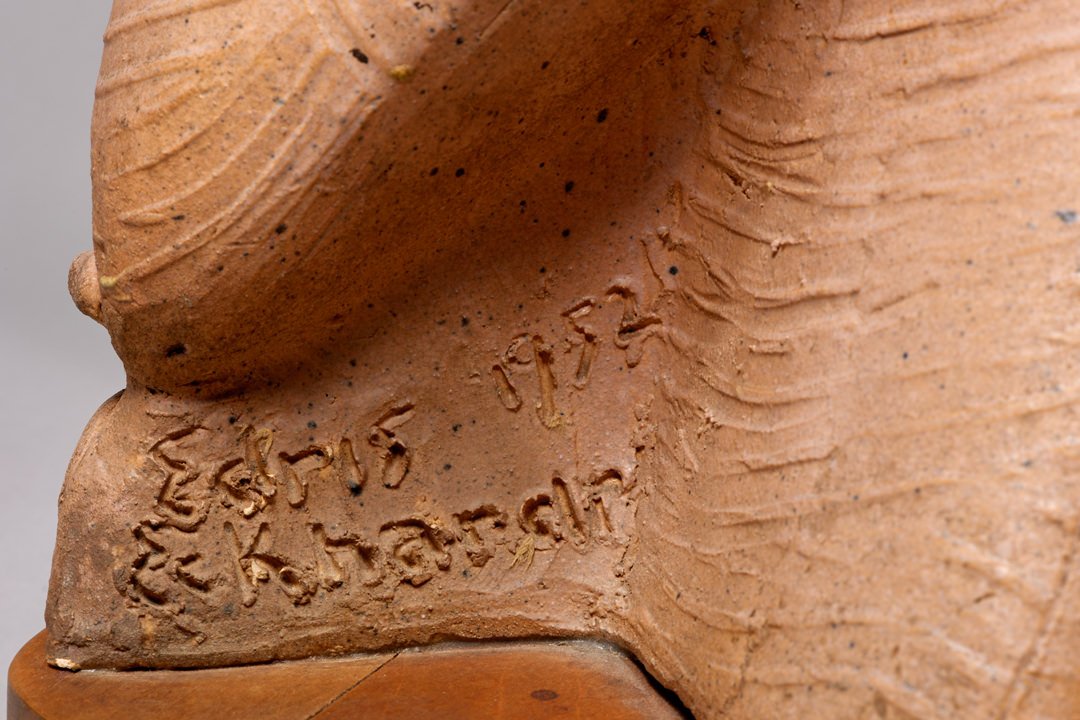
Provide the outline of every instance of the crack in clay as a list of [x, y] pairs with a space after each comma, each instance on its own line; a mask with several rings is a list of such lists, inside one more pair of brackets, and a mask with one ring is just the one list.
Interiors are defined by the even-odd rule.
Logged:
[[332, 707], [336, 703], [378, 672], [398, 657], [400, 652], [393, 654], [390, 658], [386, 660], [360, 678], [354, 683], [336, 695], [320, 708], [306, 718], [305, 720], [314, 720], [320, 715]]

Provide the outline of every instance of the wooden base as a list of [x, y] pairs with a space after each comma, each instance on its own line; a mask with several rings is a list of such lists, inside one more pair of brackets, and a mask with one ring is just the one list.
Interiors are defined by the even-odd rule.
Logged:
[[45, 665], [44, 631], [24, 646], [9, 669], [8, 720], [94, 720], [136, 716], [158, 720], [206, 718], [245, 720], [380, 718], [453, 720], [511, 718], [525, 720], [554, 717], [595, 718], [606, 720], [673, 719], [681, 716], [650, 685], [647, 678], [625, 655], [612, 648], [591, 642], [521, 642], [494, 644], [459, 644], [382, 654], [193, 671], [63, 671]]

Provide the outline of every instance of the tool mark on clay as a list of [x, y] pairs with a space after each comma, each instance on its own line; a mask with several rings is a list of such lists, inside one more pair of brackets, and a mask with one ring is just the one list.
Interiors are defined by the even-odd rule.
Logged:
[[660, 318], [651, 314], [642, 314], [639, 308], [638, 294], [627, 285], [617, 284], [608, 289], [607, 296], [621, 299], [623, 306], [623, 313], [616, 334], [615, 345], [625, 351], [627, 365], [632, 368], [637, 366], [643, 357], [645, 340], [662, 324]]
[[234, 549], [234, 568], [241, 594], [241, 601], [244, 608], [253, 606], [257, 598], [257, 586], [245, 565], [250, 563], [250, 558], [262, 534], [268, 528], [266, 523], [259, 524], [251, 540], [244, 542], [241, 538], [240, 531], [232, 521], [225, 521], [224, 528], [231, 537]]
[[357, 459], [350, 439], [346, 438], [340, 441], [338, 453], [340, 460], [339, 478], [347, 491], [354, 496], [361, 495], [367, 480], [367, 469]]
[[417, 517], [386, 523], [380, 529], [380, 535], [390, 535], [392, 542], [392, 548], [389, 555], [392, 567], [398, 574], [400, 583], [406, 583], [418, 588], [430, 581], [434, 576], [436, 571], [446, 572], [450, 569], [452, 558], [447, 548], [455, 539], [452, 535], [433, 523]]
[[552, 429], [560, 425], [560, 418], [555, 401], [555, 390], [557, 385], [553, 369], [554, 357], [552, 347], [544, 342], [540, 336], [534, 336], [532, 340], [534, 356], [538, 379], [540, 398], [537, 405], [538, 416], [545, 427]]
[[581, 348], [577, 366], [572, 384], [576, 388], [580, 390], [587, 386], [591, 372], [593, 362], [597, 355], [597, 335], [588, 327], [581, 322], [585, 318], [591, 313], [595, 306], [595, 301], [589, 297], [580, 301], [563, 313], [570, 327], [581, 339]]
[[306, 502], [309, 475], [320, 471], [330, 466], [332, 462], [332, 455], [319, 446], [312, 446], [292, 455], [283, 451], [278, 455], [286, 487], [286, 499], [290, 506], [297, 508], [302, 506]]
[[346, 533], [339, 537], [332, 537], [327, 534], [324, 525], [318, 523], [311, 526], [312, 535], [322, 552], [317, 554], [317, 563], [321, 583], [328, 591], [343, 586], [354, 577], [362, 586], [373, 587], [382, 582], [383, 574], [381, 567], [381, 552], [378, 546], [365, 542], [353, 533]]
[[566, 527], [563, 535], [576, 545], [580, 545], [588, 540], [583, 521], [578, 512], [577, 506], [572, 497], [566, 482], [560, 476], [555, 476], [552, 481], [553, 494], [555, 502], [560, 510], [560, 517]]
[[511, 381], [505, 368], [500, 364], [493, 365], [492, 374], [498, 396], [504, 407], [509, 410], [515, 412], [521, 408], [523, 403], [519, 394]]
[[505, 529], [507, 525], [507, 515], [491, 504], [452, 515], [460, 530], [458, 538], [465, 549], [466, 555], [473, 567], [482, 568], [494, 557], [494, 553], [480, 532], [481, 524], [487, 525], [493, 531], [500, 531]]
[[384, 487], [394, 489], [400, 486], [408, 474], [412, 461], [412, 451], [397, 433], [397, 429], [414, 417], [414, 404], [409, 401], [393, 407], [383, 414], [370, 431], [368, 440], [370, 445], [381, 450], [376, 462], [378, 469], [377, 473], [381, 478]]

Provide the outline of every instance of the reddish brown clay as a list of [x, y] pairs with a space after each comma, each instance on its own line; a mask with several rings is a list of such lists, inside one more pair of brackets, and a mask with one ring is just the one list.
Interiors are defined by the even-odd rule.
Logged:
[[112, 720], [119, 717], [151, 717], [157, 720], [196, 720], [200, 719], [265, 720], [392, 718], [399, 720], [538, 720], [554, 717], [605, 720], [676, 720], [680, 715], [657, 694], [637, 667], [623, 654], [589, 642], [540, 643], [523, 641], [512, 645], [462, 645], [331, 660], [313, 660], [195, 671], [88, 671], [73, 674], [49, 667], [44, 661], [44, 635], [32, 640], [18, 655], [9, 672], [8, 720]]
[[1080, 4], [1072, 0], [741, 0], [559, 3], [545, 0], [373, 3], [360, 0], [117, 0], [108, 31], [93, 125], [94, 253], [78, 259], [70, 283], [78, 305], [107, 326], [131, 380], [91, 421], [66, 477], [48, 615], [50, 658], [58, 667], [200, 667], [385, 649], [452, 638], [595, 637], [626, 646], [701, 717], [1072, 717], [1080, 714], [1080, 460], [1078, 398]]

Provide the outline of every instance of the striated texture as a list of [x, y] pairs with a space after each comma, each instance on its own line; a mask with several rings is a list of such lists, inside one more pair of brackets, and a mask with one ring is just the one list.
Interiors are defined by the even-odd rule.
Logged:
[[466, 639], [559, 636], [606, 638], [630, 649], [700, 717], [1063, 718], [1080, 714], [1080, 464], [1076, 300], [1080, 290], [1080, 8], [1072, 0], [597, 2], [364, 3], [357, 0], [117, 0], [107, 37], [94, 121], [95, 253], [77, 259], [69, 282], [79, 308], [107, 325], [131, 382], [91, 420], [65, 480], [48, 614], [51, 658], [60, 667], [201, 667]]

